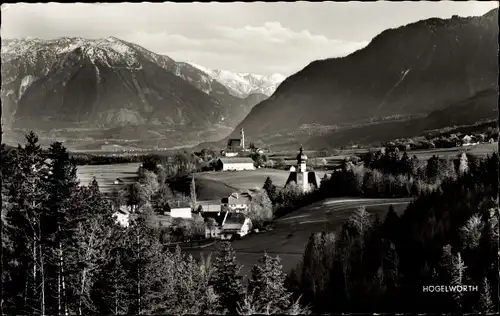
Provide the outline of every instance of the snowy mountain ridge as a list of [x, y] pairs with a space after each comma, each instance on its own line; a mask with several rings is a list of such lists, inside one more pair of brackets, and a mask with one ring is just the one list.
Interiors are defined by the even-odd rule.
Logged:
[[227, 70], [214, 69], [210, 69], [192, 62], [187, 62], [187, 64], [197, 68], [207, 74], [212, 78], [227, 87], [233, 95], [240, 97], [245, 97], [251, 94], [258, 93], [264, 94], [268, 96], [271, 96], [277, 88], [287, 77], [277, 73], [267, 76], [257, 74], [232, 72]]

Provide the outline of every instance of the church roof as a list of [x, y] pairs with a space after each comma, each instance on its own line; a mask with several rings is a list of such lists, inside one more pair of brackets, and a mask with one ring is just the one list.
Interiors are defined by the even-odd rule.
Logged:
[[241, 145], [241, 139], [236, 139], [237, 138], [233, 139], [229, 139], [228, 142], [227, 146], [228, 148], [235, 147], [240, 147]]

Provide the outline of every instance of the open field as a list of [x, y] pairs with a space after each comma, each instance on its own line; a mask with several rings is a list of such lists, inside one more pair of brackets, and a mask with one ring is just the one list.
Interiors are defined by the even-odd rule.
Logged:
[[121, 179], [125, 184], [132, 183], [137, 179], [137, 171], [139, 167], [140, 163], [126, 163], [122, 164], [100, 165], [93, 165], [77, 166], [77, 176], [80, 181], [81, 185], [88, 185], [94, 176], [98, 182], [100, 189], [102, 193], [109, 193], [112, 188], [114, 180], [117, 178]]
[[[365, 206], [368, 212], [379, 215], [383, 221], [391, 203], [398, 213], [402, 213], [411, 199], [382, 199], [334, 198], [321, 201], [302, 208], [284, 217], [278, 219], [274, 222], [275, 228], [271, 231], [248, 235], [240, 240], [233, 241], [232, 245], [235, 250], [238, 262], [243, 265], [242, 274], [249, 276], [251, 268], [265, 252], [274, 256], [279, 254], [285, 271], [295, 267], [300, 261], [311, 233], [324, 231], [334, 231], [340, 228], [358, 206]], [[201, 250], [193, 250], [188, 252], [198, 258], [202, 253], [205, 257], [211, 252], [216, 252], [216, 246], [211, 246]]]
[[431, 149], [425, 150], [415, 150], [407, 152], [411, 156], [416, 155], [420, 159], [428, 159], [434, 155], [441, 157], [448, 157], [452, 158], [457, 156], [463, 152], [474, 155], [479, 157], [483, 156], [490, 155], [494, 152], [498, 152], [498, 143], [483, 143], [481, 144], [464, 147], [442, 148]]
[[[273, 169], [262, 168], [256, 170], [234, 171], [226, 171], [222, 172], [218, 171], [201, 172], [196, 174], [196, 178], [201, 178], [218, 181], [223, 183], [230, 187], [243, 190], [248, 189], [261, 188], [269, 175], [274, 185], [280, 187], [284, 186], [289, 175], [289, 171]], [[316, 171], [317, 175], [321, 178], [325, 175], [325, 171]]]

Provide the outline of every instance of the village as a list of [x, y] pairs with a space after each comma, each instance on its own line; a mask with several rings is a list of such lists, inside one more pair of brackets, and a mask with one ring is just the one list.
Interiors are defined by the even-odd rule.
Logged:
[[[255, 203], [255, 198], [260, 189], [237, 190], [219, 200], [194, 200], [185, 199], [181, 201], [177, 200], [169, 202], [167, 209], [163, 214], [156, 215], [157, 220], [168, 223], [176, 222], [203, 220], [204, 228], [204, 238], [208, 240], [231, 240], [241, 238], [251, 233], [259, 233], [259, 228], [254, 225], [249, 214]], [[241, 137], [237, 139], [229, 139], [226, 149], [221, 151], [221, 157], [217, 158], [216, 168], [217, 172], [235, 172], [256, 170], [254, 161], [248, 157], [249, 150], [245, 145], [245, 136], [242, 128], [240, 133]], [[320, 187], [320, 177], [314, 171], [310, 171], [307, 166], [308, 159], [301, 146], [296, 158], [296, 165], [290, 167], [287, 182], [279, 185], [285, 188], [292, 183], [302, 192], [307, 192]], [[134, 209], [129, 205], [122, 205], [116, 209], [113, 216], [120, 225], [127, 227], [131, 216], [134, 214]], [[196, 184], [195, 176], [192, 176], [191, 191], [195, 192]], [[125, 185], [122, 180], [116, 179], [114, 183], [118, 188]], [[182, 240], [189, 240], [188, 237]]]

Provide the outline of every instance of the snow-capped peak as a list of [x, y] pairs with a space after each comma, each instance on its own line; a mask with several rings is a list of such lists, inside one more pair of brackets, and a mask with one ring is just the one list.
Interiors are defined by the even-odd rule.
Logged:
[[224, 70], [207, 68], [192, 62], [187, 62], [187, 63], [205, 73], [228, 88], [232, 94], [241, 97], [245, 97], [251, 94], [257, 93], [261, 93], [269, 96], [272, 95], [279, 85], [280, 83], [284, 81], [286, 77], [277, 73], [267, 76], [249, 73], [241, 73]]

